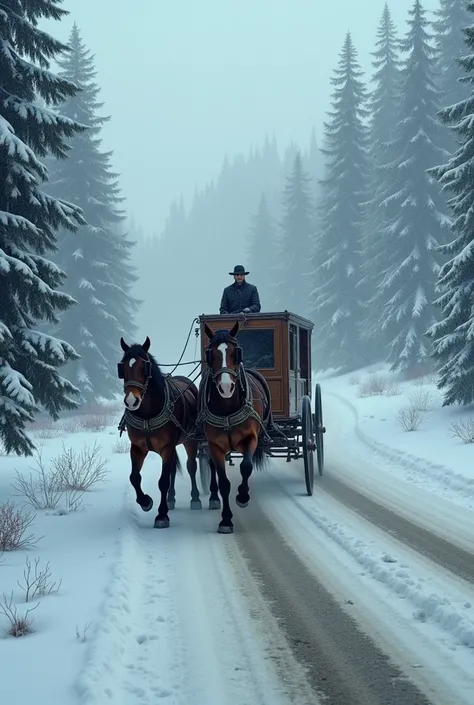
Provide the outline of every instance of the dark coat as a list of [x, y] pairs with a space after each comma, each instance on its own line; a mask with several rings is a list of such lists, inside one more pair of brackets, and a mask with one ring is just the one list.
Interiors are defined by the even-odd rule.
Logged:
[[240, 313], [247, 307], [251, 313], [258, 313], [261, 309], [260, 301], [258, 291], [256, 286], [244, 281], [239, 287], [235, 282], [224, 289], [220, 306], [220, 314], [229, 314]]

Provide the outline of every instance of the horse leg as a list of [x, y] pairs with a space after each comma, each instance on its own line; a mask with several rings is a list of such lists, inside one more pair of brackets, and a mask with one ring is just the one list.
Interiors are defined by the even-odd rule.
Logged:
[[171, 472], [170, 481], [170, 487], [167, 496], [167, 500], [168, 510], [175, 510], [175, 489], [176, 469]]
[[218, 533], [224, 533], [226, 534], [233, 533], [233, 528], [232, 518], [233, 514], [230, 508], [229, 499], [231, 484], [226, 474], [225, 453], [217, 446], [210, 444], [209, 449], [217, 474], [219, 491], [221, 495], [223, 507], [221, 515], [222, 519], [218, 527]]
[[210, 475], [210, 485], [209, 510], [219, 510], [221, 507], [221, 503], [218, 494], [218, 489], [216, 469], [214, 462], [211, 457], [209, 459]]
[[173, 446], [166, 446], [161, 453], [162, 463], [162, 470], [158, 485], [161, 495], [161, 499], [156, 518], [155, 516], [154, 528], [168, 528], [170, 524], [168, 513], [167, 496], [170, 488], [171, 476], [177, 472], [177, 459], [176, 448]]
[[135, 490], [136, 494], [136, 501], [140, 506], [143, 511], [147, 512], [151, 510], [153, 506], [153, 499], [142, 491], [141, 486], [141, 471], [143, 464], [148, 452], [143, 450], [138, 446], [131, 443], [130, 451], [131, 465], [130, 482]]
[[198, 510], [202, 509], [202, 505], [196, 481], [197, 463], [197, 454], [198, 444], [194, 441], [190, 441], [184, 444], [187, 455], [186, 467], [191, 481], [191, 493], [190, 510]]
[[238, 492], [236, 498], [236, 504], [241, 508], [247, 507], [250, 501], [249, 487], [248, 482], [253, 470], [253, 458], [258, 442], [258, 437], [253, 435], [247, 440], [247, 439], [243, 442], [244, 448], [242, 453], [243, 457], [240, 467], [240, 471], [242, 479], [242, 483], [238, 487]]

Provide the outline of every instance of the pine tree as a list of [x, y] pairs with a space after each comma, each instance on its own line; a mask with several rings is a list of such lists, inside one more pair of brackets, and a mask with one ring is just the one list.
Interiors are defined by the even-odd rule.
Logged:
[[80, 388], [83, 402], [93, 402], [100, 398], [110, 399], [119, 390], [116, 372], [117, 346], [121, 336], [132, 337], [135, 330], [133, 319], [139, 305], [130, 292], [136, 277], [130, 259], [133, 244], [122, 231], [124, 216], [118, 205], [121, 201], [117, 175], [111, 171], [110, 162], [112, 153], [101, 150], [101, 128], [110, 118], [97, 115], [103, 104], [98, 101], [100, 90], [95, 81], [94, 58], [83, 44], [78, 27], [74, 25], [70, 37], [70, 54], [59, 62], [62, 78], [73, 82], [80, 88], [80, 92], [66, 101], [60, 108], [62, 114], [77, 119], [89, 129], [71, 141], [72, 149], [67, 162], [57, 162], [53, 168], [51, 190], [54, 195], [67, 199], [81, 207], [88, 224], [73, 237], [63, 232], [57, 262], [68, 274], [68, 289], [79, 303], [67, 317], [62, 317], [57, 333], [71, 341], [82, 358], [70, 365], [70, 376]]
[[386, 3], [377, 32], [376, 49], [372, 54], [374, 71], [372, 79], [374, 88], [369, 97], [370, 123], [370, 156], [371, 178], [369, 192], [371, 199], [367, 204], [362, 243], [362, 273], [359, 288], [360, 295], [364, 301], [365, 311], [363, 324], [361, 328], [361, 339], [367, 343], [373, 361], [384, 359], [387, 341], [376, 324], [382, 314], [373, 298], [378, 285], [378, 275], [382, 271], [385, 258], [385, 246], [381, 233], [383, 222], [381, 203], [388, 187], [387, 174], [384, 165], [387, 159], [389, 146], [394, 137], [397, 121], [400, 92], [400, 77], [399, 42], [389, 8]]
[[280, 256], [280, 262], [274, 278], [274, 300], [277, 307], [282, 310], [286, 309], [303, 316], [307, 315], [310, 288], [309, 265], [309, 259], [314, 243], [314, 207], [311, 196], [311, 180], [303, 168], [301, 153], [298, 150], [295, 156], [291, 173], [286, 179], [286, 185], [283, 192], [283, 215], [281, 223]]
[[427, 170], [446, 158], [446, 151], [439, 145], [442, 141], [442, 127], [436, 118], [439, 96], [435, 83], [436, 54], [431, 44], [425, 12], [419, 0], [415, 0], [410, 16], [408, 34], [402, 45], [408, 56], [403, 67], [399, 120], [390, 149], [389, 161], [384, 165], [387, 175], [387, 187], [381, 206], [384, 223], [381, 232], [385, 266], [381, 273], [374, 305], [381, 314], [375, 328], [390, 339], [388, 359], [394, 369], [413, 369], [428, 362], [430, 353], [424, 333], [435, 321], [434, 301], [436, 278], [440, 264], [440, 256], [436, 247], [445, 241], [449, 227], [445, 203], [437, 183], [427, 174]]
[[[464, 49], [463, 38], [463, 31], [471, 22], [465, 0], [440, 0], [440, 7], [435, 12], [437, 19], [433, 24], [436, 36], [440, 74], [438, 82], [444, 105], [451, 106], [468, 97], [468, 91], [466, 85], [459, 80], [463, 74], [457, 59], [461, 57]], [[455, 148], [455, 144], [451, 142], [450, 147]]]
[[57, 246], [56, 232], [60, 227], [74, 231], [83, 220], [77, 207], [48, 196], [43, 189], [48, 176], [46, 167], [40, 160], [50, 152], [60, 159], [67, 156], [66, 140], [82, 129], [76, 121], [54, 113], [41, 105], [41, 98], [48, 103], [57, 103], [75, 94], [77, 87], [50, 72], [50, 61], [68, 48], [36, 26], [44, 19], [60, 20], [68, 12], [59, 8], [60, 0], [13, 0], [0, 7], [0, 175], [0, 436], [7, 452], [30, 455], [35, 448], [24, 427], [42, 408], [57, 420], [59, 410], [75, 408], [78, 403], [71, 398], [79, 391], [59, 374], [58, 368], [78, 356], [70, 344], [41, 332], [41, 326], [56, 323], [58, 312], [65, 312], [75, 302], [70, 295], [57, 291], [65, 278], [64, 273], [48, 259]]
[[[442, 309], [442, 318], [429, 329], [428, 335], [433, 341], [433, 355], [439, 370], [438, 388], [445, 390], [444, 405], [473, 403], [474, 399], [474, 178], [472, 167], [474, 156], [474, 96], [471, 89], [471, 94], [464, 100], [442, 111], [441, 118], [443, 122], [453, 127], [461, 145], [445, 166], [436, 167], [430, 171], [446, 191], [455, 195], [447, 202], [452, 212], [454, 239], [440, 249], [449, 259], [440, 270], [438, 282], [442, 294], [435, 303]], [[471, 16], [464, 31], [465, 43], [470, 52], [458, 61], [466, 75], [461, 79], [468, 85], [474, 85], [474, 28]], [[469, 2], [468, 11], [474, 14], [474, 2]]]
[[367, 200], [366, 190], [368, 178], [368, 129], [365, 123], [367, 116], [366, 103], [367, 95], [351, 36], [348, 32], [334, 76], [330, 79], [334, 87], [331, 120], [325, 123], [325, 136], [323, 154], [327, 157], [326, 178], [322, 181], [321, 228], [315, 253], [313, 278], [314, 288], [311, 299], [312, 318], [318, 333], [315, 337], [315, 359], [320, 369], [332, 367], [348, 369], [364, 363], [358, 335], [362, 309], [357, 289], [361, 264], [360, 247], [363, 212], [362, 204]]
[[251, 278], [258, 288], [262, 307], [262, 311], [273, 311], [277, 305], [274, 299], [274, 280], [276, 272], [276, 263], [273, 256], [277, 244], [275, 227], [269, 210], [266, 194], [262, 193], [257, 213], [252, 219], [250, 230], [248, 266], [251, 274]]

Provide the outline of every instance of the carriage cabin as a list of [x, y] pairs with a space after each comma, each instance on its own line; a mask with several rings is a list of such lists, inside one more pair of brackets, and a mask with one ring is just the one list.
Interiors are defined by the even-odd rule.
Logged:
[[204, 331], [205, 322], [213, 331], [225, 328], [231, 329], [238, 318], [241, 326], [237, 338], [242, 349], [244, 366], [258, 370], [266, 378], [271, 394], [274, 420], [292, 419], [299, 416], [301, 409], [301, 400], [304, 395], [312, 396], [311, 385], [311, 334], [314, 326], [312, 322], [298, 315], [286, 311], [268, 313], [248, 314], [244, 321], [235, 315], [204, 315], [199, 316], [201, 345], [201, 360], [205, 361], [205, 351], [208, 341]]

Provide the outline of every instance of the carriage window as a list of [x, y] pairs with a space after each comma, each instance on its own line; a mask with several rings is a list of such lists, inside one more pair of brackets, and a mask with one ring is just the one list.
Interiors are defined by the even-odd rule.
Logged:
[[310, 365], [311, 364], [310, 357], [310, 335], [308, 330], [300, 328], [299, 331], [299, 342], [300, 364], [300, 375], [302, 379], [306, 380], [306, 388], [305, 392], [306, 394], [310, 393], [309, 386], [311, 376]]
[[290, 324], [289, 333], [289, 367], [291, 371], [296, 372], [297, 368], [297, 331], [296, 326]]
[[247, 328], [239, 331], [237, 337], [239, 344], [242, 348], [244, 365], [249, 368], [264, 369], [271, 369], [275, 367], [274, 350], [274, 329], [255, 329]]

